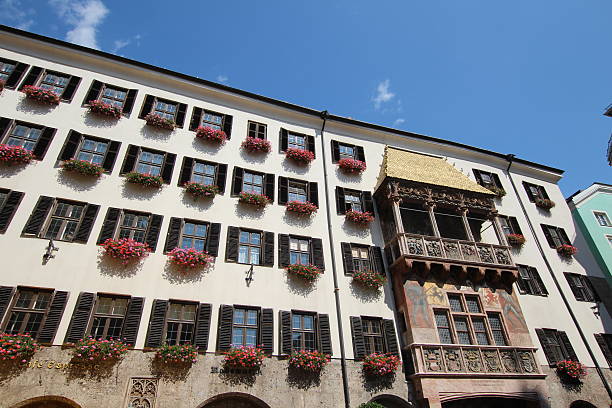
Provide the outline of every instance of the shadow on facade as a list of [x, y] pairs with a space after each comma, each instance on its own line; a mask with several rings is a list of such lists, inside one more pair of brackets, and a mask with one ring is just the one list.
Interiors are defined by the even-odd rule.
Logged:
[[378, 301], [383, 295], [383, 290], [379, 289], [374, 289], [368, 288], [354, 281], [352, 281], [350, 285], [350, 290], [352, 295], [358, 299], [363, 303], [366, 303]]
[[140, 133], [144, 139], [154, 140], [162, 142], [166, 142], [174, 132], [174, 130], [170, 130], [164, 129], [159, 128], [145, 124], [141, 127]]
[[161, 188], [152, 188], [138, 185], [124, 181], [122, 185], [121, 196], [128, 199], [133, 200], [141, 200], [150, 201], [154, 197], [160, 193], [163, 188], [163, 184]]
[[135, 275], [141, 270], [144, 260], [138, 260], [127, 263], [129, 264], [124, 264], [119, 260], [105, 255], [102, 251], [98, 256], [97, 265], [99, 270], [102, 275], [124, 279], [133, 277]]
[[393, 388], [393, 385], [396, 380], [397, 376], [396, 374], [391, 375], [387, 376], [373, 376], [365, 375], [362, 371], [360, 374], [363, 386], [366, 391], [370, 393], [376, 393], [391, 389]]
[[71, 364], [66, 371], [66, 380], [69, 381], [88, 380], [95, 381], [101, 381], [109, 378], [115, 374], [121, 361], [108, 360], [93, 364], [89, 364], [89, 362], [82, 360], [76, 356], [73, 356], [70, 362]]
[[88, 113], [86, 110], [83, 115], [83, 119], [85, 124], [89, 127], [102, 128], [106, 128], [115, 127], [121, 119], [115, 119], [110, 117]]
[[223, 145], [221, 144], [210, 143], [204, 140], [199, 140], [199, 138], [195, 136], [193, 132], [194, 138], [192, 142], [192, 147], [197, 151], [202, 153], [213, 154], [217, 153], [221, 149]]
[[336, 169], [336, 175], [339, 181], [346, 183], [353, 184], [357, 184], [361, 183], [362, 179], [362, 175], [360, 173], [356, 174], [348, 174], [342, 170], [338, 167]]
[[371, 231], [369, 226], [365, 227], [359, 226], [345, 219], [342, 225], [342, 229], [347, 235], [360, 237], [361, 238], [367, 238], [370, 234]]
[[312, 372], [293, 367], [288, 367], [286, 381], [289, 387], [295, 388], [303, 390], [307, 390], [313, 387], [320, 387], [320, 373]]
[[0, 177], [4, 178], [8, 178], [12, 177], [16, 175], [25, 169], [27, 165], [25, 164], [14, 164], [12, 165], [2, 165], [0, 173]]
[[184, 192], [181, 197], [181, 202], [187, 207], [195, 209], [199, 211], [206, 211], [212, 206], [214, 198], [195, 198], [190, 195]]
[[184, 284], [201, 282], [204, 274], [209, 272], [212, 266], [197, 268], [182, 268], [167, 262], [164, 266], [163, 275], [162, 273], [163, 278], [170, 282], [172, 284]]
[[0, 386], [5, 382], [10, 381], [15, 378], [18, 377], [26, 371], [27, 367], [27, 362], [31, 359], [27, 359], [24, 363], [22, 360], [0, 360]]
[[221, 381], [228, 385], [233, 386], [243, 386], [252, 387], [255, 383], [257, 376], [261, 374], [260, 368], [254, 369], [227, 369], [225, 368], [220, 371], [219, 377]]
[[16, 107], [16, 110], [26, 114], [37, 115], [43, 115], [47, 114], [56, 108], [56, 105], [52, 105], [43, 103], [39, 103], [35, 101], [30, 101], [24, 96], [19, 102]]
[[295, 164], [292, 161], [285, 158], [282, 162], [281, 164], [283, 169], [287, 172], [294, 173], [299, 175], [303, 175], [307, 173], [309, 170], [310, 166], [306, 164], [307, 165], [303, 165]]
[[150, 362], [150, 369], [153, 376], [163, 379], [164, 381], [172, 383], [183, 382], [188, 378], [192, 363], [166, 363], [153, 356]]
[[283, 218], [283, 222], [289, 225], [303, 228], [307, 227], [312, 224], [312, 216], [307, 216], [303, 215], [303, 216], [287, 211], [284, 212]]
[[413, 405], [401, 398], [394, 395], [385, 394], [374, 397], [370, 402], [375, 402], [382, 405], [386, 408], [413, 408]]
[[261, 164], [265, 162], [268, 154], [264, 152], [253, 152], [253, 153], [246, 151], [242, 148], [240, 148], [240, 156], [245, 162], [253, 164]]
[[301, 279], [285, 271], [284, 270], [286, 277], [286, 282], [290, 292], [294, 294], [299, 295], [305, 297], [309, 295], [310, 293], [314, 291], [317, 283], [316, 281], [311, 283], [305, 282]]
[[237, 202], [235, 209], [235, 215], [243, 220], [244, 218], [249, 219], [256, 220], [262, 217], [265, 212], [265, 208], [260, 208], [256, 206], [248, 204]]
[[56, 177], [57, 183], [69, 187], [74, 190], [81, 191], [88, 191], [92, 189], [97, 185], [100, 180], [100, 178], [82, 175], [78, 173], [74, 172], [68, 172], [64, 170], [59, 167]]

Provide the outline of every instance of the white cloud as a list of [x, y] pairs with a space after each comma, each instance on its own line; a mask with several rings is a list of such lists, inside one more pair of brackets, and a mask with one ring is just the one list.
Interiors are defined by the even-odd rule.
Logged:
[[54, 7], [60, 18], [64, 19], [65, 24], [74, 27], [66, 33], [66, 37], [67, 41], [95, 49], [99, 49], [96, 36], [98, 27], [103, 21], [109, 12], [108, 8], [104, 4], [101, 0], [49, 0], [50, 5]]
[[403, 118], [399, 118], [397, 119], [393, 122], [393, 126], [396, 127], [404, 123], [405, 123], [405, 119]]
[[34, 9], [23, 6], [21, 0], [0, 0], [0, 19], [3, 23], [22, 30], [28, 30], [34, 24], [33, 15], [37, 13]]
[[216, 79], [217, 79], [218, 82], [223, 83], [227, 82], [229, 78], [227, 76], [223, 75], [218, 75]]
[[134, 37], [127, 39], [121, 39], [115, 40], [111, 52], [115, 54], [119, 52], [118, 51], [135, 42], [137, 46], [140, 46], [140, 41], [142, 37], [140, 34], [136, 34]]
[[390, 84], [390, 80], [386, 79], [378, 84], [376, 90], [376, 96], [372, 100], [374, 104], [375, 109], [379, 109], [382, 103], [388, 102], [394, 98], [396, 95], [389, 90]]

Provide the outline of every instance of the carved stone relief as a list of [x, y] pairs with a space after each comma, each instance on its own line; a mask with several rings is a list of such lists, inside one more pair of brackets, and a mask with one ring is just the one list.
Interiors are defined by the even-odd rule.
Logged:
[[445, 348], [444, 351], [444, 356], [447, 369], [448, 372], [459, 372], [464, 371], [460, 351], [459, 349]]
[[483, 370], [481, 358], [480, 353], [478, 349], [463, 349], [463, 355], [466, 365], [468, 372], [482, 372]]
[[158, 379], [152, 378], [130, 378], [130, 385], [128, 397], [127, 407], [132, 408], [151, 408], [155, 406], [156, 395], [157, 393]]
[[436, 348], [423, 348], [423, 355], [425, 363], [425, 367], [426, 371], [433, 372], [443, 372], [442, 358], [440, 349]]

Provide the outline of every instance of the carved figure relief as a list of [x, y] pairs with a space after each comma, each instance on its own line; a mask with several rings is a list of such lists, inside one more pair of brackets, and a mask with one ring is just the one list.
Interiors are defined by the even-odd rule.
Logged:
[[486, 247], [479, 246], [478, 249], [481, 261], [487, 263], [495, 263], [492, 252], [491, 252], [490, 248]]
[[506, 265], [511, 265], [511, 260], [507, 250], [502, 248], [496, 248], [495, 251], [495, 255], [497, 259], [497, 263], [499, 264]]
[[448, 306], [448, 302], [445, 290], [441, 288], [432, 282], [425, 282], [423, 286], [426, 294], [428, 305], [444, 306]]
[[517, 353], [518, 355], [522, 371], [526, 373], [537, 373], [536, 365], [532, 353], [528, 351], [520, 351]]
[[448, 372], [459, 372], [463, 371], [463, 366], [459, 349], [445, 348], [444, 353], [445, 361]]
[[504, 368], [505, 371], [508, 372], [512, 373], [519, 372], [518, 365], [513, 351], [502, 351], [500, 352]]
[[130, 378], [130, 386], [128, 396], [128, 402], [127, 407], [132, 408], [151, 408], [155, 406], [155, 403], [158, 385], [158, 379], [154, 378]]
[[424, 251], [423, 247], [422, 242], [420, 239], [412, 238], [408, 237], [406, 240], [408, 248], [408, 253], [414, 255], [424, 255]]
[[498, 354], [496, 350], [484, 350], [483, 353], [486, 371], [489, 372], [501, 372], [502, 368]]
[[443, 371], [442, 360], [440, 349], [436, 348], [423, 348], [423, 354], [425, 365], [426, 371], [433, 372], [438, 372]]
[[428, 256], [437, 257], [443, 257], [442, 250], [438, 241], [434, 241], [426, 240], [426, 244], [427, 254]]
[[482, 372], [483, 370], [481, 358], [480, 353], [477, 349], [463, 349], [463, 355], [467, 368], [468, 372]]

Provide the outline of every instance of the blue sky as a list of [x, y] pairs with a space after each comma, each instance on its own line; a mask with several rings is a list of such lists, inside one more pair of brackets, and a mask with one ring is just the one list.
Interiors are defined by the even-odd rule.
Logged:
[[226, 1], [184, 0], [176, 1], [60, 0], [0, 0], [0, 23], [81, 44], [264, 95], [340, 115], [494, 150], [567, 170], [560, 185], [566, 196], [597, 181], [612, 183], [612, 168], [606, 164], [605, 153], [612, 126], [612, 120], [601, 113], [612, 100], [612, 2], [608, 0], [521, 0], [506, 2], [485, 0], [369, 1]]

